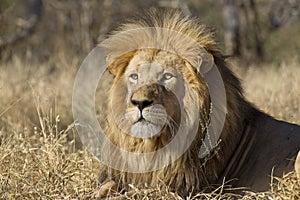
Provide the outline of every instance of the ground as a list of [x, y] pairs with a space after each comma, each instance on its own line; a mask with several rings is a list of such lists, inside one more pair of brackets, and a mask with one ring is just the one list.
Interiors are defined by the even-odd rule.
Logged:
[[[69, 61], [49, 62], [35, 67], [15, 57], [10, 63], [1, 64], [0, 69], [0, 189], [0, 199], [50, 199], [75, 198], [84, 199], [95, 198], [100, 195], [99, 190], [101, 184], [98, 180], [99, 162], [80, 145], [73, 125], [71, 108], [73, 83], [80, 61], [76, 60]], [[245, 89], [245, 96], [258, 107], [267, 113], [280, 119], [295, 123], [300, 124], [300, 109], [299, 105], [300, 97], [300, 65], [295, 58], [287, 63], [276, 64], [258, 64], [247, 68], [239, 67], [232, 67], [233, 71], [239, 76]], [[282, 180], [273, 176], [271, 190], [263, 193], [248, 193], [238, 198], [249, 199], [300, 199], [300, 184], [296, 179], [294, 173], [289, 173]], [[141, 190], [131, 185], [132, 191], [121, 195], [126, 199], [182, 199], [182, 198], [165, 188], [149, 188]], [[200, 193], [183, 199], [219, 199], [238, 197], [233, 194], [224, 192], [226, 188], [221, 187], [210, 193]], [[242, 66], [238, 62], [232, 61], [234, 66]], [[101, 111], [99, 107], [97, 115], [101, 116]]]

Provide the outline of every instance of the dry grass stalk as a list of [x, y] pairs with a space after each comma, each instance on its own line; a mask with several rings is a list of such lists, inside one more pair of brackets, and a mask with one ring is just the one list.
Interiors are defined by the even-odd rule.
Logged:
[[[70, 118], [71, 91], [75, 70], [68, 68], [57, 69], [55, 76], [44, 76], [49, 72], [50, 64], [38, 69], [33, 73], [28, 66], [24, 65], [19, 59], [6, 66], [1, 66], [4, 70], [0, 74], [0, 199], [93, 199], [99, 197], [99, 190], [102, 184], [98, 180], [98, 173], [101, 166], [86, 149], [80, 150], [76, 149], [74, 140], [76, 133], [72, 125], [66, 126], [72, 122], [64, 118]], [[300, 81], [299, 77], [300, 71], [299, 63], [293, 62], [279, 67], [271, 66], [265, 66], [260, 69], [252, 68], [246, 71], [237, 70], [243, 79], [247, 97], [261, 108], [276, 117], [300, 124], [299, 96], [300, 92]], [[242, 196], [235, 194], [227, 188], [225, 183], [220, 187], [209, 193], [201, 193], [184, 197], [179, 196], [165, 187], [150, 188], [146, 187], [142, 189], [129, 185], [130, 190], [119, 193], [112, 191], [108, 197], [118, 199], [238, 199], [300, 199], [300, 185], [295, 173], [289, 173], [282, 179], [274, 177], [270, 191], [257, 193], [249, 192]], [[24, 74], [28, 74], [27, 81], [24, 81]], [[49, 92], [48, 88], [53, 88], [56, 92]], [[32, 99], [36, 99], [36, 104], [33, 103]], [[36, 115], [35, 107], [39, 113]], [[43, 77], [41, 82], [38, 77]]]

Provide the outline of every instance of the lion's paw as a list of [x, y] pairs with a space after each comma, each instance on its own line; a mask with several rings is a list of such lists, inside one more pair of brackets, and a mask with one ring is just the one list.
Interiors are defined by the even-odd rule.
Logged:
[[297, 157], [295, 161], [295, 167], [294, 165], [296, 173], [298, 180], [300, 180], [300, 152], [299, 150]]
[[97, 198], [102, 198], [107, 197], [110, 193], [112, 191], [116, 191], [117, 187], [117, 185], [115, 181], [109, 180], [111, 181], [108, 181], [104, 183], [103, 183], [96, 195]]

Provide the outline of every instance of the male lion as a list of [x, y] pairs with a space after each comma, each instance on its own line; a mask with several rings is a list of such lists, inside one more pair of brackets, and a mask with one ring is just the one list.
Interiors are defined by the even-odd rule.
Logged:
[[[257, 109], [244, 98], [240, 82], [227, 66], [212, 33], [195, 19], [184, 16], [179, 12], [171, 12], [159, 13], [155, 11], [147, 17], [138, 19], [125, 24], [100, 45], [109, 51], [107, 61], [108, 69], [114, 76], [114, 81], [109, 94], [108, 125], [105, 132], [109, 141], [125, 152], [145, 154], [152, 153], [153, 160], [141, 160], [137, 163], [133, 160], [126, 161], [126, 156], [122, 154], [120, 163], [124, 162], [124, 169], [132, 168], [136, 169], [137, 173], [130, 171], [108, 167], [102, 178], [112, 180], [118, 183], [121, 189], [130, 183], [136, 186], [154, 186], [163, 184], [184, 195], [191, 191], [198, 192], [209, 186], [221, 183], [224, 179], [233, 181], [228, 183], [235, 187], [247, 187], [254, 191], [262, 191], [268, 189], [271, 175], [280, 176], [287, 172], [292, 170], [292, 164], [300, 148], [300, 126], [276, 120]], [[203, 77], [212, 69], [203, 67], [206, 61], [203, 57], [203, 49], [207, 54], [220, 73], [224, 84], [226, 93], [225, 112], [225, 122], [217, 144], [212, 150], [203, 157], [199, 155], [205, 136], [209, 135], [208, 130], [210, 119], [214, 111], [211, 108], [214, 104], [207, 84]], [[151, 170], [154, 166], [166, 161], [155, 158], [157, 152], [170, 144], [181, 129], [178, 148], [190, 141], [190, 144], [180, 157], [173, 160], [173, 151], [165, 150], [164, 160], [170, 158], [171, 162], [164, 166]], [[108, 151], [112, 159], [117, 153], [110, 150], [105, 142], [102, 146], [102, 151]], [[188, 42], [185, 37], [190, 38], [196, 43]], [[222, 98], [221, 93], [217, 93], [217, 100]], [[170, 30], [176, 33], [170, 35]], [[139, 171], [141, 168], [149, 170]], [[196, 130], [196, 136], [192, 135]]]

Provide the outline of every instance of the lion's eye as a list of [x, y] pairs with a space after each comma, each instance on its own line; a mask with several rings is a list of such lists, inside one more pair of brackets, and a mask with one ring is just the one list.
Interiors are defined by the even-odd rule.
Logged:
[[138, 74], [134, 74], [136, 73], [132, 74], [128, 77], [133, 80], [137, 80], [138, 78]]
[[165, 80], [169, 80], [174, 77], [174, 75], [170, 73], [165, 73], [163, 76], [164, 81]]

